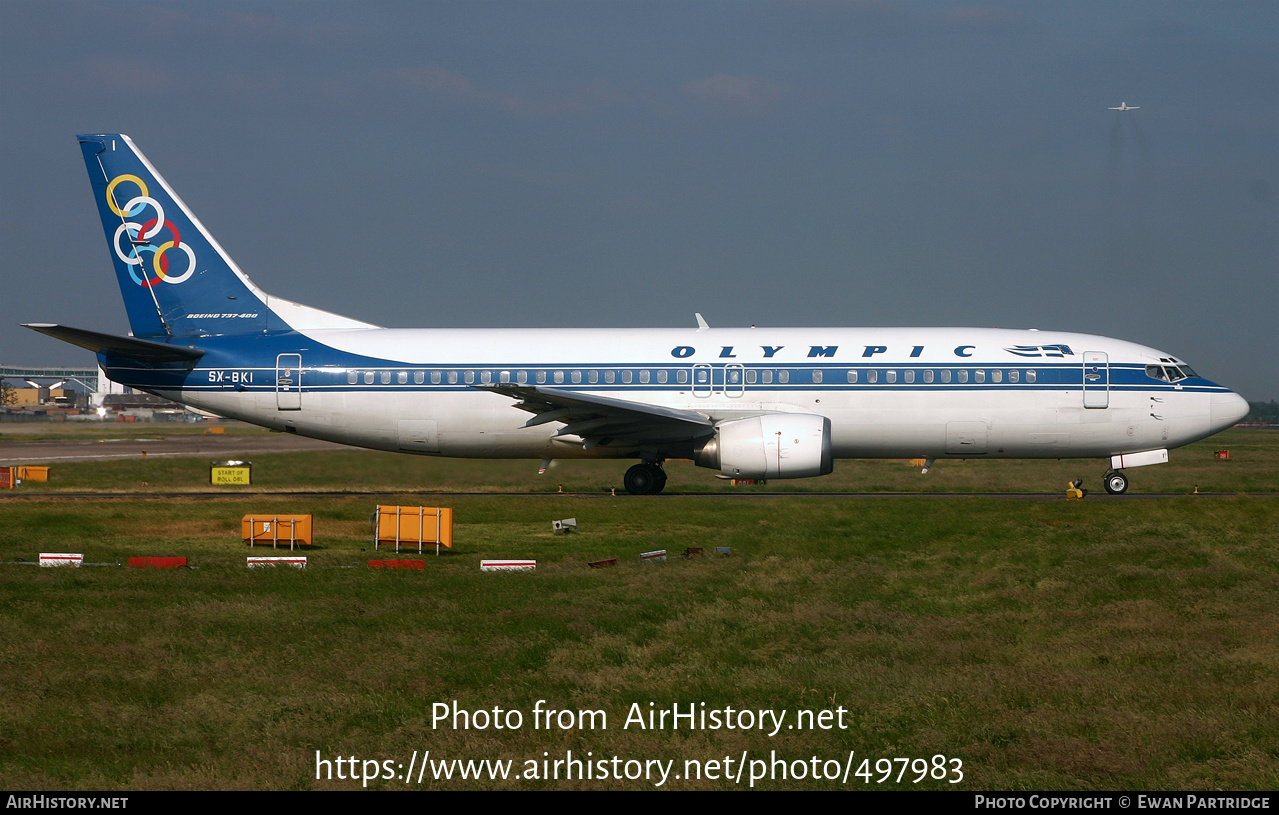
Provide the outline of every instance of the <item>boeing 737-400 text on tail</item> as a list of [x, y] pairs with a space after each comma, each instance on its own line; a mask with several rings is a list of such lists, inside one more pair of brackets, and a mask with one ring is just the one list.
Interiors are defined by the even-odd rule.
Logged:
[[1128, 489], [1124, 468], [1166, 462], [1169, 451], [1233, 425], [1249, 411], [1245, 400], [1164, 351], [1105, 337], [1050, 331], [959, 328], [711, 328], [667, 329], [395, 329], [379, 327], [266, 294], [245, 275], [127, 136], [103, 133], [78, 137], [132, 331], [127, 337], [53, 324], [30, 324], [30, 328], [92, 350], [111, 380], [200, 409], [286, 432], [381, 450], [450, 457], [547, 459], [593, 457], [637, 459], [624, 478], [631, 494], [659, 493], [665, 485], [664, 459], [686, 458], [734, 479], [784, 479], [825, 475], [839, 458], [1103, 458], [1109, 462], [1104, 487], [1114, 494]]

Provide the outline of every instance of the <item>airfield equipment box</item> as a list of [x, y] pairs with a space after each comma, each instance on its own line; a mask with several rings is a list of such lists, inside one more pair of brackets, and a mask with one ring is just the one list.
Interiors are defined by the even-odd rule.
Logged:
[[308, 546], [312, 544], [312, 515], [282, 515], [262, 514], [243, 516], [241, 524], [242, 533], [241, 538], [247, 545], [257, 545], [270, 544], [274, 547], [287, 544], [291, 550], [296, 545]]
[[16, 467], [17, 473], [17, 479], [20, 481], [43, 482], [48, 482], [49, 466], [44, 466], [24, 465]]
[[440, 547], [453, 548], [453, 513], [451, 508], [433, 507], [387, 506], [378, 505], [374, 517], [375, 534], [374, 547], [394, 544], [397, 554], [401, 545], [416, 545], [419, 553], [425, 543], [435, 545], [438, 553]]
[[13, 467], [0, 467], [0, 489], [12, 489], [16, 487], [17, 478], [16, 474], [17, 468]]
[[243, 461], [224, 461], [220, 462], [211, 462], [210, 479], [212, 485], [225, 486], [248, 486], [251, 481], [251, 462]]

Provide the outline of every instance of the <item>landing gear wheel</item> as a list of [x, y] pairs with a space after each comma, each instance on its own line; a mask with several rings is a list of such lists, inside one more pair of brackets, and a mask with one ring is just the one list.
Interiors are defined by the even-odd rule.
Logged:
[[624, 475], [624, 485], [627, 492], [633, 495], [647, 495], [660, 493], [666, 484], [666, 474], [658, 464], [646, 462], [630, 467]]
[[1128, 488], [1129, 484], [1128, 478], [1122, 472], [1114, 471], [1106, 474], [1103, 479], [1106, 492], [1113, 495], [1119, 495], [1125, 493]]

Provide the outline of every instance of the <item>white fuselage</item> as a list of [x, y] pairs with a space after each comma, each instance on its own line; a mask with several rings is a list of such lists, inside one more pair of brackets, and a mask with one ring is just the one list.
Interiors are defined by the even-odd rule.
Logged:
[[[559, 434], [556, 422], [525, 427], [529, 415], [506, 396], [479, 388], [494, 383], [514, 383], [695, 412], [715, 423], [761, 412], [818, 414], [829, 418], [834, 457], [1021, 458], [1101, 457], [1182, 446], [1231, 425], [1247, 412], [1246, 402], [1225, 388], [1194, 376], [1175, 383], [1147, 375], [1147, 368], [1182, 364], [1165, 353], [1121, 340], [1063, 332], [953, 328], [906, 328], [414, 330], [371, 329], [306, 331], [293, 351], [298, 359], [258, 359], [256, 365], [200, 365], [186, 388], [163, 395], [212, 412], [308, 436], [377, 449], [461, 457], [548, 458], [633, 455], [623, 447], [585, 447], [581, 437]], [[285, 376], [300, 361], [300, 381]]]

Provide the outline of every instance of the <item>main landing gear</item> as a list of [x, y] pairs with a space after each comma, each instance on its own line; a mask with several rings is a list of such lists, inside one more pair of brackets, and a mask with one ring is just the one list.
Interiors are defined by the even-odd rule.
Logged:
[[624, 485], [627, 492], [633, 495], [650, 495], [662, 492], [668, 477], [658, 461], [646, 461], [629, 468], [624, 477]]
[[1127, 490], [1129, 486], [1129, 481], [1126, 475], [1119, 471], [1108, 471], [1103, 477], [1104, 487], [1107, 493], [1114, 495], [1124, 494]]

